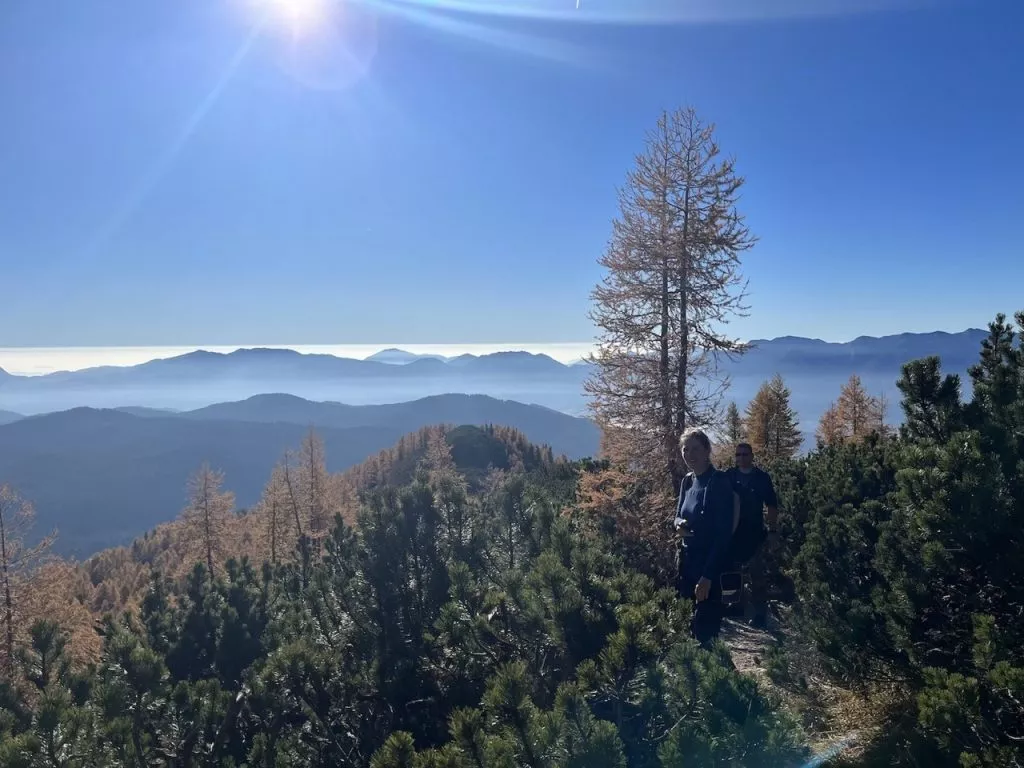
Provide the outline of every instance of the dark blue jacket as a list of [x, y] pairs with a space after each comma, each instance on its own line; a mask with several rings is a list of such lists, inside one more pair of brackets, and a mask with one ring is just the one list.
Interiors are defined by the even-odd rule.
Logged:
[[[755, 492], [763, 506], [778, 507], [778, 500], [771, 476], [763, 470], [754, 466], [746, 476], [750, 488]], [[738, 467], [732, 467], [726, 471], [732, 483], [739, 485], [743, 474]]]
[[693, 535], [682, 539], [685, 551], [685, 570], [692, 575], [698, 574], [714, 582], [730, 564], [729, 560], [734, 516], [734, 494], [731, 483], [726, 474], [712, 467], [701, 476], [687, 475], [682, 484], [677, 504], [676, 519], [685, 518], [689, 521], [689, 528]]

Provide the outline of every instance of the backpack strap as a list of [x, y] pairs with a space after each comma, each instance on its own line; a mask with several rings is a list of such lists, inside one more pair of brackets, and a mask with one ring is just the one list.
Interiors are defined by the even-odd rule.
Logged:
[[677, 504], [676, 512], [674, 520], [674, 525], [678, 528], [681, 519], [680, 516], [680, 510], [683, 498], [694, 482], [694, 476], [693, 472], [688, 472], [684, 477], [681, 484]]

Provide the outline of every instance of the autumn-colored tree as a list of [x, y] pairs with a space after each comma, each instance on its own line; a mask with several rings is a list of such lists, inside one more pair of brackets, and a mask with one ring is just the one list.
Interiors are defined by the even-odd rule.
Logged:
[[303, 517], [301, 499], [300, 473], [296, 468], [294, 455], [292, 451], [286, 451], [280, 465], [285, 497], [285, 502], [294, 524], [297, 537], [301, 539], [304, 533]]
[[671, 539], [665, 510], [671, 508], [675, 498], [661, 485], [656, 489], [649, 488], [637, 475], [615, 465], [600, 465], [580, 473], [577, 490], [577, 499], [585, 526], [595, 533], [603, 534], [614, 543], [616, 551], [636, 568], [665, 582], [671, 578], [674, 566], [672, 548], [664, 545]]
[[357, 487], [350, 477], [340, 474], [333, 474], [331, 478], [332, 496], [336, 501], [339, 512], [344, 520], [350, 525], [354, 523], [360, 506], [360, 502]]
[[839, 397], [821, 417], [816, 434], [818, 441], [823, 444], [833, 446], [845, 442], [858, 442], [873, 434], [886, 434], [888, 430], [885, 421], [887, 403], [884, 396], [872, 396], [866, 391], [859, 376], [854, 373], [842, 388]]
[[877, 409], [877, 401], [867, 393], [859, 377], [854, 373], [840, 392], [838, 403], [839, 412], [847, 427], [849, 435], [854, 439], [862, 437], [874, 429], [876, 423]]
[[191, 478], [188, 483], [189, 503], [180, 515], [186, 539], [191, 549], [200, 551], [207, 565], [209, 578], [213, 579], [225, 557], [225, 533], [235, 507], [234, 493], [221, 491], [224, 477], [222, 472], [212, 470], [208, 464], [204, 464]]
[[316, 540], [326, 535], [335, 510], [330, 498], [330, 485], [326, 462], [324, 442], [311, 428], [303, 441], [300, 454], [302, 484], [308, 524], [308, 534]]
[[285, 479], [285, 466], [283, 462], [273, 468], [270, 480], [264, 490], [256, 512], [264, 525], [264, 544], [270, 563], [276, 565], [283, 554], [293, 548], [295, 543], [294, 526], [288, 514], [288, 488]]
[[438, 427], [428, 430], [426, 449], [420, 465], [427, 471], [432, 482], [436, 482], [443, 477], [449, 476], [457, 471], [451, 452], [451, 447], [446, 438], [446, 431], [442, 428]]
[[781, 459], [790, 459], [797, 455], [803, 441], [800, 433], [798, 416], [790, 404], [791, 392], [780, 375], [776, 374], [768, 381], [763, 383], [754, 398], [747, 406], [745, 423], [747, 430], [747, 440], [754, 449], [755, 454], [762, 463], [770, 464]]
[[0, 630], [2, 634], [2, 645], [0, 649], [0, 672], [9, 677], [13, 672], [15, 656], [15, 643], [25, 599], [30, 595], [33, 589], [32, 579], [36, 574], [36, 569], [51, 547], [55, 534], [46, 537], [34, 545], [27, 544], [34, 520], [34, 508], [9, 485], [0, 485], [0, 591], [0, 601]]
[[98, 661], [101, 639], [96, 631], [94, 613], [88, 599], [91, 583], [83, 578], [84, 574], [75, 564], [56, 557], [48, 557], [32, 570], [30, 581], [22, 590], [21, 611], [18, 619], [19, 635], [16, 639], [23, 647], [29, 640], [28, 630], [38, 621], [52, 621], [57, 623], [66, 634], [68, 660], [78, 667]]
[[735, 207], [743, 180], [735, 172], [733, 160], [721, 157], [712, 125], [703, 123], [691, 107], [662, 115], [619, 194], [619, 212], [607, 251], [599, 261], [608, 273], [593, 292], [592, 318], [601, 331], [597, 351], [590, 359], [596, 372], [585, 385], [597, 420], [609, 435], [610, 459], [655, 478], [677, 481], [685, 474], [678, 448], [679, 437], [688, 426], [713, 423], [727, 381], [717, 366], [719, 355], [743, 352], [744, 346], [723, 331], [731, 317], [744, 314], [745, 284], [740, 275], [740, 255], [755, 242]]
[[846, 441], [845, 429], [837, 402], [833, 402], [820, 418], [816, 433], [816, 439], [821, 445], [832, 446], [839, 445]]

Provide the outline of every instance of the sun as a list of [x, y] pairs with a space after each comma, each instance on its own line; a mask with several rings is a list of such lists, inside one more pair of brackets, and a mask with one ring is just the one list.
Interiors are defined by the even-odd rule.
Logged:
[[263, 0], [262, 4], [268, 13], [280, 23], [290, 27], [292, 32], [298, 34], [312, 30], [322, 24], [328, 14], [329, 4], [339, 0]]

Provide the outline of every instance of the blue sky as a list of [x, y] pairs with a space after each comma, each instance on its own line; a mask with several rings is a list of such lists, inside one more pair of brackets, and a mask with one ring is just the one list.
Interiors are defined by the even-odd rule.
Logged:
[[721, 144], [747, 179], [741, 208], [760, 243], [746, 258], [752, 313], [732, 327], [743, 338], [798, 334], [838, 340], [910, 330], [960, 330], [1019, 308], [1024, 267], [1018, 230], [1024, 209], [1024, 4], [1017, 0], [776, 0], [579, 0], [481, 0], [342, 0], [322, 21], [297, 29], [283, 8], [256, 7], [260, 0], [6, 0], [0, 7], [0, 346], [560, 342], [590, 340], [589, 296], [615, 211], [615, 192], [660, 110], [690, 104], [717, 127]]

